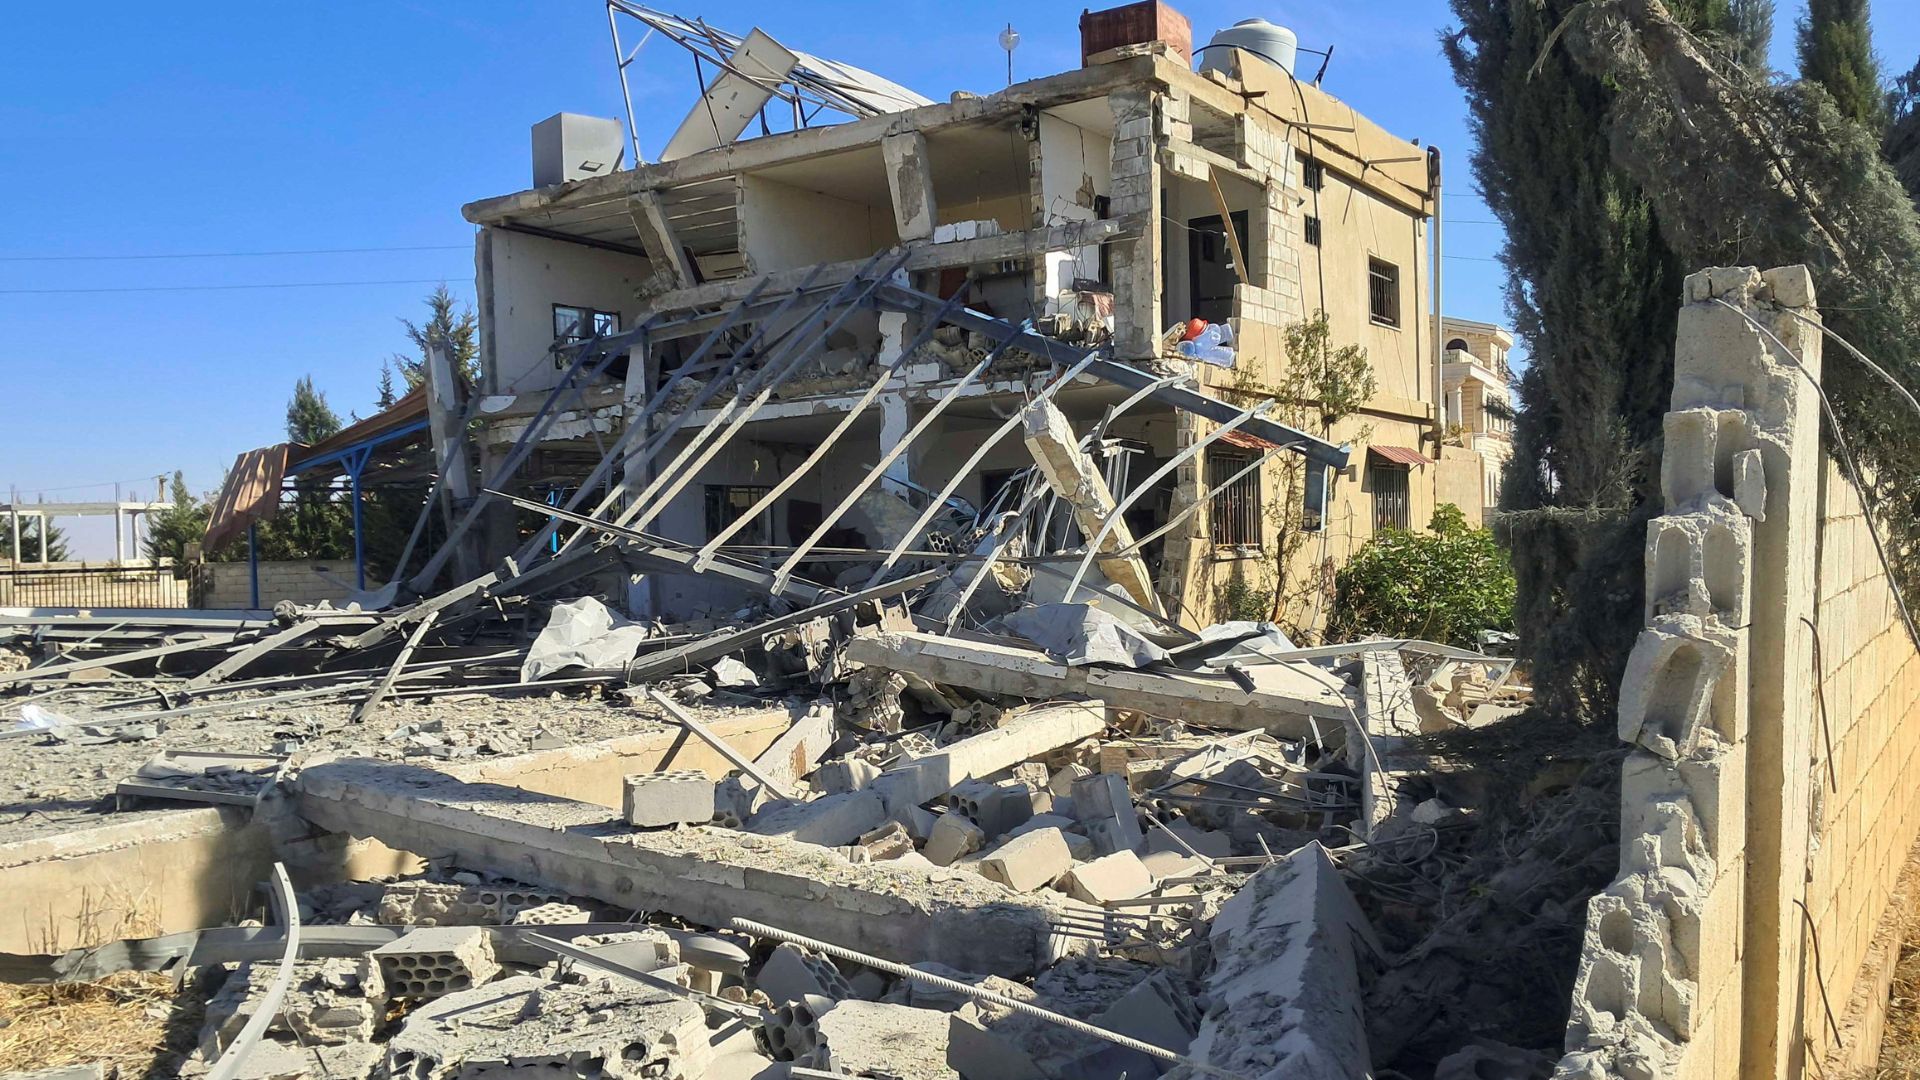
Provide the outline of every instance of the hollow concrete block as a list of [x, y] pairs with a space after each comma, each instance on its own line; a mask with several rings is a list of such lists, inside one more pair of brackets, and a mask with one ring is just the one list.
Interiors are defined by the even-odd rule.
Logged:
[[1033, 891], [1056, 879], [1073, 865], [1073, 859], [1063, 834], [1059, 828], [1042, 828], [1010, 839], [984, 854], [977, 867], [981, 875], [1021, 892]]
[[420, 1000], [436, 998], [477, 986], [490, 980], [500, 969], [493, 952], [491, 937], [483, 927], [435, 927], [417, 929], [375, 950], [372, 955], [378, 964], [389, 997]]
[[1139, 857], [1130, 850], [1121, 850], [1073, 867], [1066, 877], [1065, 886], [1069, 895], [1086, 903], [1101, 905], [1114, 901], [1130, 899], [1145, 895], [1153, 889], [1153, 877]]
[[715, 807], [715, 782], [700, 772], [684, 770], [659, 773], [629, 775], [623, 779], [623, 815], [630, 825], [645, 828], [663, 827], [682, 824], [706, 824], [712, 819]]

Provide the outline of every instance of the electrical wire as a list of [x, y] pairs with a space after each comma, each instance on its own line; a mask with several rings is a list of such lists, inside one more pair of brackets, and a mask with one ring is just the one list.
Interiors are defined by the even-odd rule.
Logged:
[[1749, 313], [1719, 297], [1711, 297], [1712, 301], [1740, 315], [1776, 345], [1802, 376], [1806, 378], [1819, 399], [1823, 414], [1833, 432], [1836, 447], [1852, 484], [1860, 495], [1865, 511], [1863, 519], [1895, 602], [1911, 640], [1920, 649], [1920, 634], [1894, 572], [1883, 541], [1873, 521], [1873, 507], [1866, 505], [1868, 490], [1861, 480], [1857, 465], [1828, 398], [1818, 380], [1814, 378], [1791, 348], [1770, 328]]
[[108, 294], [289, 289], [358, 286], [442, 284], [458, 279], [458, 275], [447, 275], [436, 278], [344, 281], [206, 285], [111, 287], [0, 289], [0, 295]]
[[366, 247], [175, 253], [150, 253], [107, 255], [0, 255], [0, 262], [67, 262], [90, 261], [129, 261], [318, 255], [432, 251], [471, 250], [472, 244], [457, 245], [384, 246]]

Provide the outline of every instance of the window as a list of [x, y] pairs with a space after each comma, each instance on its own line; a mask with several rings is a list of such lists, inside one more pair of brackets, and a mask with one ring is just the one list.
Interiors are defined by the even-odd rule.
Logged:
[[1324, 167], [1319, 161], [1308, 158], [1302, 158], [1302, 184], [1307, 190], [1318, 191], [1324, 187]]
[[[1245, 268], [1233, 266], [1232, 252], [1222, 220], [1218, 215], [1192, 219], [1188, 223], [1190, 316], [1223, 323], [1233, 315], [1234, 287], [1245, 279]], [[1248, 211], [1232, 211], [1231, 223], [1250, 261], [1254, 256], [1250, 247]]]
[[1216, 546], [1259, 546], [1262, 542], [1261, 492], [1259, 470], [1246, 471], [1244, 476], [1234, 477], [1248, 468], [1256, 459], [1254, 454], [1210, 450], [1207, 455], [1207, 481], [1210, 492], [1216, 492], [1210, 505], [1212, 538]]
[[1322, 222], [1318, 216], [1306, 215], [1304, 219], [1304, 240], [1309, 246], [1320, 247], [1322, 242]]
[[1395, 265], [1376, 258], [1369, 258], [1369, 289], [1370, 315], [1373, 323], [1390, 327], [1399, 327], [1401, 318], [1399, 269]]
[[1453, 338], [1448, 341], [1445, 347], [1445, 351], [1451, 351], [1470, 352], [1469, 346], [1465, 339], [1459, 338]]
[[[708, 539], [715, 537], [748, 511], [772, 489], [767, 486], [741, 485], [705, 485], [705, 515]], [[728, 543], [736, 545], [764, 545], [771, 542], [764, 515], [761, 520], [745, 527], [731, 537]]]
[[602, 336], [618, 333], [620, 329], [620, 316], [618, 312], [606, 311], [577, 306], [556, 304], [552, 306], [554, 336], [557, 344], [568, 345], [586, 341], [596, 336]]
[[1403, 530], [1409, 529], [1410, 504], [1409, 471], [1408, 467], [1375, 462], [1369, 468], [1373, 498], [1375, 530], [1393, 528]]

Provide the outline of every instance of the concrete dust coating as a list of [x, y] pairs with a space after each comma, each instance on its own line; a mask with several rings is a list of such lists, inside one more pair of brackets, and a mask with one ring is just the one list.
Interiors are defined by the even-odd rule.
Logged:
[[971, 872], [918, 870], [887, 862], [854, 865], [824, 847], [706, 827], [636, 832], [605, 808], [495, 785], [471, 784], [413, 766], [346, 759], [310, 767], [297, 780], [301, 814], [323, 829], [376, 838], [389, 846], [430, 857], [450, 856], [463, 867], [531, 880], [624, 907], [667, 912], [705, 926], [724, 926], [735, 916], [756, 919], [899, 961], [933, 960], [974, 971], [1017, 977], [1046, 966], [1068, 945], [1051, 937], [1046, 920], [1066, 902], [1011, 892]]
[[1099, 698], [1114, 708], [1135, 710], [1204, 725], [1241, 730], [1262, 728], [1283, 736], [1306, 737], [1314, 732], [1309, 718], [1343, 722], [1349, 715], [1349, 700], [1321, 679], [1277, 664], [1249, 668], [1256, 685], [1252, 693], [1243, 692], [1231, 679], [1104, 668], [1070, 667], [1051, 660], [1043, 653], [1014, 645], [955, 639], [923, 632], [894, 632], [852, 639], [846, 648], [849, 660], [913, 674], [930, 681], [1001, 694], [1040, 699], [1080, 695]]
[[[154, 737], [133, 742], [61, 743], [35, 738], [0, 739], [0, 805], [33, 806], [41, 812], [0, 818], [0, 845], [148, 815], [179, 813], [186, 803], [109, 813], [114, 786], [164, 749], [266, 754], [291, 741], [293, 769], [314, 757], [343, 753], [396, 760], [411, 759], [482, 767], [490, 760], [526, 754], [538, 740], [578, 748], [612, 739], [675, 731], [648, 706], [629, 707], [598, 695], [566, 695], [549, 691], [512, 695], [449, 694], [417, 700], [389, 699], [375, 723], [352, 725], [352, 705], [304, 702], [275, 703], [263, 696], [257, 708], [157, 721]], [[758, 705], [692, 708], [709, 725], [747, 716], [777, 716], [785, 727], [785, 711]], [[93, 714], [85, 691], [52, 699], [46, 707], [83, 722]], [[620, 791], [615, 777], [608, 805], [619, 805]]]

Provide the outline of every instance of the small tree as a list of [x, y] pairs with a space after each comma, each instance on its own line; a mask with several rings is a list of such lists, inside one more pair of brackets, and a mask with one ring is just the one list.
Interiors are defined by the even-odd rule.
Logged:
[[401, 318], [406, 333], [418, 352], [417, 358], [395, 354], [390, 361], [400, 371], [410, 391], [425, 380], [425, 363], [430, 347], [437, 344], [447, 348], [454, 368], [472, 384], [479, 380], [477, 319], [472, 309], [460, 307], [444, 283], [423, 301], [429, 310], [429, 318], [422, 324]]
[[178, 561], [184, 559], [187, 545], [199, 542], [205, 534], [210, 510], [208, 505], [192, 495], [185, 484], [183, 473], [177, 470], [172, 477], [170, 490], [172, 505], [151, 519], [145, 544], [147, 558], [156, 559], [170, 558]]
[[1354, 640], [1368, 634], [1425, 639], [1463, 647], [1474, 647], [1478, 630], [1511, 630], [1516, 582], [1505, 552], [1499, 548], [1490, 530], [1469, 528], [1461, 510], [1451, 503], [1436, 509], [1426, 534], [1387, 529], [1373, 537], [1337, 575], [1337, 594], [1328, 633], [1334, 640]]
[[[22, 515], [18, 520], [21, 533], [21, 561], [65, 562], [71, 559], [64, 532], [59, 526], [39, 517], [29, 517]], [[16, 557], [11, 529], [4, 522], [0, 522], [0, 557], [11, 559]], [[41, 531], [43, 520], [45, 525], [44, 551]]]
[[1826, 89], [1843, 115], [1880, 136], [1888, 119], [1878, 60], [1872, 48], [1868, 0], [1809, 0], [1807, 13], [1798, 24], [1797, 54], [1802, 78]]

